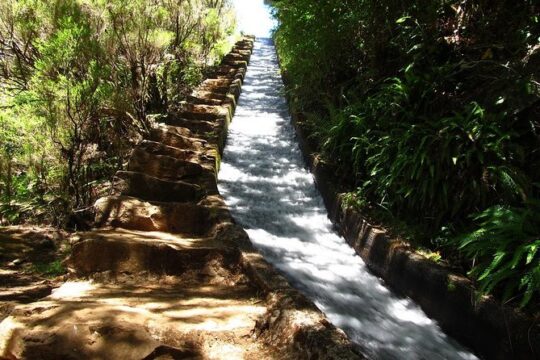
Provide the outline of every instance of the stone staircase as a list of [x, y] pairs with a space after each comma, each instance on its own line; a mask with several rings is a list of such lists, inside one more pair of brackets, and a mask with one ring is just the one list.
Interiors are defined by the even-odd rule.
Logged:
[[245, 231], [235, 223], [217, 189], [217, 175], [229, 124], [233, 116], [253, 46], [253, 38], [246, 37], [237, 43], [213, 74], [207, 79], [181, 104], [168, 115], [159, 119], [146, 137], [133, 150], [126, 170], [116, 173], [112, 194], [97, 201], [94, 206], [96, 230], [77, 233], [67, 264], [74, 278], [40, 302], [19, 306], [0, 327], [0, 355], [7, 358], [126, 359], [347, 359], [360, 358], [343, 333], [330, 324], [316, 307], [291, 287], [262, 257], [252, 246]]

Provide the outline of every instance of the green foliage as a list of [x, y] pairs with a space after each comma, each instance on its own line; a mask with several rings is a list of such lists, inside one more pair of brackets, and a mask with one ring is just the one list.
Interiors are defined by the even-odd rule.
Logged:
[[166, 112], [170, 104], [181, 101], [202, 78], [205, 68], [220, 60], [231, 36], [234, 22], [228, 1], [187, 0], [183, 1], [160, 0], [151, 2], [142, 0], [8, 0], [0, 2], [0, 150], [0, 222], [19, 222], [29, 218], [56, 224], [65, 224], [72, 209], [84, 208], [94, 201], [105, 181], [121, 167], [134, 141], [149, 128], [149, 112]]
[[505, 301], [515, 297], [521, 298], [520, 305], [525, 307], [540, 290], [540, 216], [540, 201], [531, 202], [525, 208], [519, 208], [496, 206], [489, 208], [474, 216], [474, 221], [478, 228], [470, 233], [462, 235], [454, 240], [459, 249], [463, 251], [470, 258], [475, 259], [475, 265], [469, 273], [479, 281], [481, 291], [489, 293], [499, 289], [502, 293], [502, 297]]
[[66, 273], [66, 269], [63, 264], [61, 260], [55, 260], [55, 261], [48, 263], [37, 263], [33, 265], [33, 271], [37, 273], [51, 277], [54, 277], [62, 275]]
[[[303, 113], [324, 158], [336, 165], [340, 174], [354, 184], [344, 204], [367, 208], [370, 212], [392, 217], [400, 229], [404, 221], [415, 235], [421, 229], [420, 245], [436, 250], [450, 238], [477, 225], [470, 216], [498, 206], [523, 210], [530, 199], [540, 198], [540, 24], [537, 4], [532, 0], [521, 1], [519, 6], [507, 0], [489, 1], [425, 0], [379, 1], [371, 0], [339, 1], [278, 0], [275, 13], [280, 23], [275, 37], [292, 108]], [[515, 241], [523, 241], [518, 234]]]
[[393, 211], [399, 215], [413, 212], [416, 217], [420, 216], [430, 223], [435, 232], [444, 221], [451, 220], [497, 201], [516, 202], [530, 194], [532, 180], [526, 176], [521, 168], [524, 160], [524, 147], [519, 144], [519, 134], [513, 131], [506, 119], [497, 114], [488, 113], [476, 103], [471, 103], [461, 112], [441, 117], [438, 113], [422, 111], [434, 95], [426, 92], [424, 84], [420, 84], [425, 94], [420, 100], [413, 97], [419, 85], [406, 80], [392, 79], [358, 104], [344, 109], [336, 115], [330, 113], [330, 126], [322, 135], [325, 140], [323, 148], [328, 157], [349, 165], [352, 172], [358, 179], [362, 179], [361, 188], [364, 196], [373, 199], [379, 199], [378, 204]]

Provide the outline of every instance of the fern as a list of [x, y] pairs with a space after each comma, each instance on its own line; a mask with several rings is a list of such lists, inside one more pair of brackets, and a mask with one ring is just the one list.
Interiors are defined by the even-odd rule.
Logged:
[[538, 250], [540, 246], [540, 201], [531, 201], [524, 207], [512, 207], [494, 206], [474, 216], [478, 229], [470, 233], [457, 237], [454, 241], [460, 250], [464, 252], [466, 256], [477, 260], [477, 265], [472, 268], [470, 275], [477, 279], [482, 293], [491, 293], [497, 290], [502, 291], [503, 302], [519, 297], [521, 307], [525, 307], [540, 290], [540, 254]]

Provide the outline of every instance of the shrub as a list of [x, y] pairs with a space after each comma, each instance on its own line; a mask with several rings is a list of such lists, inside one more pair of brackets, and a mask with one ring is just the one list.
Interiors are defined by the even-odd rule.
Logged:
[[[527, 209], [530, 218], [534, 213], [528, 201], [540, 198], [540, 23], [538, 3], [532, 0], [461, 1], [457, 0], [339, 1], [279, 0], [275, 2], [279, 27], [275, 35], [283, 71], [287, 79], [287, 90], [293, 109], [304, 114], [306, 128], [311, 130], [325, 160], [334, 163], [340, 174], [353, 184], [346, 200], [375, 213], [383, 213], [402, 229], [405, 222], [411, 234], [423, 233], [418, 244], [435, 250], [457, 234], [487, 226], [486, 219], [475, 217], [495, 209], [506, 209], [517, 215]], [[479, 280], [487, 292], [521, 277], [525, 284], [509, 288], [505, 298], [515, 296], [519, 290], [526, 304], [538, 283], [532, 276], [536, 254], [525, 267], [519, 245], [509, 245], [504, 259], [517, 255], [522, 263], [511, 270], [519, 274], [499, 281], [496, 272], [489, 271]], [[488, 257], [494, 254], [487, 236], [474, 243], [477, 249], [484, 246]], [[518, 244], [528, 238], [519, 235], [507, 243]], [[457, 252], [457, 242], [452, 242], [453, 249], [444, 248], [444, 254]], [[462, 252], [467, 256], [476, 256], [472, 250]]]
[[473, 216], [477, 229], [454, 239], [455, 244], [470, 258], [475, 260], [470, 275], [478, 280], [481, 291], [488, 293], [498, 290], [502, 291], [502, 299], [506, 301], [515, 298], [519, 298], [521, 307], [527, 305], [540, 290], [540, 226], [540, 201], [531, 201], [524, 207], [493, 206]]

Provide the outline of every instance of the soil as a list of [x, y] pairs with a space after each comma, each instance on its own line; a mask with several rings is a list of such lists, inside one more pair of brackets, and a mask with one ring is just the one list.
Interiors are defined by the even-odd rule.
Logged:
[[226, 278], [188, 273], [181, 276], [161, 276], [141, 273], [133, 275], [113, 275], [109, 273], [94, 274], [93, 279], [70, 281], [66, 282], [49, 296], [39, 301], [20, 306], [2, 323], [0, 332], [10, 334], [4, 347], [4, 356], [20, 359], [234, 359], [279, 359], [288, 357], [256, 339], [253, 332], [257, 320], [266, 310], [264, 299], [248, 283], [246, 278], [237, 275]]
[[61, 267], [51, 269], [51, 264], [60, 264], [66, 256], [69, 249], [69, 233], [52, 228], [29, 226], [11, 226], [0, 228], [0, 321], [9, 315], [15, 305], [29, 303], [48, 295], [65, 280]]

